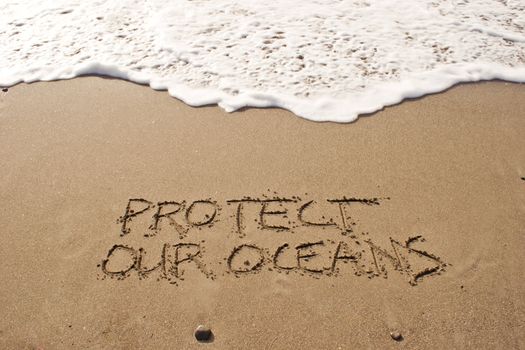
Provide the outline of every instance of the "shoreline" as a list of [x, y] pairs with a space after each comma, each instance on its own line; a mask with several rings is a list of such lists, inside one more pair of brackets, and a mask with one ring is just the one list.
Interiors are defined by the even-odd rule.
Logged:
[[[475, 84], [500, 83], [518, 85], [524, 85], [525, 81], [519, 77], [525, 77], [525, 71], [523, 67], [499, 67], [503, 72], [496, 71], [483, 64], [473, 64], [466, 78], [457, 82], [457, 77], [450, 73], [450, 67], [422, 73], [417, 79], [406, 78], [402, 81], [380, 84], [375, 88], [356, 95], [352, 97], [354, 101], [348, 105], [352, 111], [349, 115], [320, 116], [324, 113], [322, 106], [333, 108], [343, 101], [327, 96], [309, 102], [289, 96], [282, 103], [280, 95], [271, 93], [262, 93], [250, 90], [243, 93], [245, 102], [240, 102], [236, 96], [228, 96], [213, 89], [201, 88], [171, 88], [163, 83], [159, 83], [145, 78], [139, 78], [140, 74], [132, 71], [110, 72], [113, 66], [96, 63], [89, 63], [85, 67], [100, 67], [93, 70], [103, 73], [81, 73], [77, 75], [59, 76], [52, 80], [47, 79], [28, 82], [22, 81], [12, 84], [4, 85], [0, 84], [0, 88], [11, 88], [21, 84], [48, 83], [86, 78], [114, 79], [141, 86], [147, 87], [155, 91], [165, 92], [170, 96], [193, 108], [208, 107], [218, 107], [229, 113], [237, 112], [252, 108], [259, 109], [281, 109], [291, 113], [300, 118], [311, 121], [318, 122], [351, 123], [355, 122], [361, 117], [371, 116], [388, 108], [396, 106], [406, 101], [411, 101], [446, 92], [459, 86]], [[429, 87], [425, 86], [429, 78], [434, 76], [449, 77], [436, 82], [437, 86]], [[374, 100], [378, 95], [383, 95], [382, 107], [371, 104], [370, 100]], [[307, 104], [317, 110], [318, 115], [312, 114], [303, 108]], [[383, 97], [389, 95], [394, 96], [393, 92], [387, 90], [404, 91], [392, 101], [392, 97]], [[88, 68], [77, 68], [81, 72], [91, 70]], [[353, 105], [364, 105], [358, 108]], [[198, 98], [195, 96], [208, 96]]]

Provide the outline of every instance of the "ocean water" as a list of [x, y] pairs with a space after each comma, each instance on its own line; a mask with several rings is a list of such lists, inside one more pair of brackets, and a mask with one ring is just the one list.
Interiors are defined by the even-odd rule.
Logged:
[[441, 91], [457, 83], [493, 79], [525, 83], [525, 0], [275, 0], [266, 2], [258, 0], [109, 0], [100, 1], [54, 0], [3, 0], [0, 4], [0, 86], [10, 86], [18, 83], [72, 78], [83, 74], [101, 74], [150, 85], [153, 89], [167, 90], [169, 94], [193, 106], [216, 104], [230, 112], [243, 107], [281, 107], [310, 120], [346, 122], [355, 120], [360, 114], [373, 112], [403, 100]]

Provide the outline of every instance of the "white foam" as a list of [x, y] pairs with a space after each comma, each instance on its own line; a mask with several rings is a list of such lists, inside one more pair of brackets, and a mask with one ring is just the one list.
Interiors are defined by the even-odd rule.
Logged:
[[398, 0], [394, 1], [374, 0], [275, 0], [271, 1], [249, 0], [108, 0], [88, 1], [66, 0], [4, 0], [0, 5], [0, 85], [9, 86], [17, 83], [71, 78], [85, 74], [101, 74], [150, 85], [153, 89], [161, 89], [191, 105], [217, 104], [229, 112], [244, 107], [282, 107], [310, 120], [353, 121], [360, 114], [373, 112], [403, 100], [441, 91], [457, 83], [492, 79], [525, 82], [525, 3], [521, 0]]

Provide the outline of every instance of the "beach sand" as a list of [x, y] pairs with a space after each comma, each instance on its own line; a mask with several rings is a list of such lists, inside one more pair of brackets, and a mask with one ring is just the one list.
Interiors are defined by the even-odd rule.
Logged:
[[[191, 108], [164, 92], [118, 80], [86, 77], [67, 81], [17, 85], [0, 94], [0, 199], [1, 229], [0, 348], [5, 349], [338, 349], [525, 348], [525, 277], [523, 272], [525, 235], [525, 86], [496, 82], [456, 86], [446, 92], [403, 103], [349, 124], [313, 123], [280, 109], [247, 109], [229, 115], [217, 107]], [[192, 333], [199, 324], [212, 328], [213, 338], [208, 344], [199, 344]], [[393, 340], [390, 332], [398, 332], [402, 339]]]

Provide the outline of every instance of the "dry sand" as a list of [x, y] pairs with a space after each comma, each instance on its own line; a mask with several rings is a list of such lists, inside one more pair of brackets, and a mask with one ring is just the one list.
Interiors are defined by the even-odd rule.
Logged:
[[[20, 85], [0, 93], [0, 189], [1, 237], [0, 342], [1, 349], [192, 349], [320, 349], [525, 348], [524, 244], [525, 240], [525, 86], [497, 82], [458, 86], [445, 93], [403, 103], [349, 125], [309, 122], [277, 109], [250, 109], [228, 115], [217, 107], [191, 108], [161, 92], [122, 81], [90, 77], [68, 81]], [[214, 340], [200, 345], [192, 334], [199, 323], [212, 328]], [[242, 203], [230, 201], [247, 197], [262, 200]], [[132, 201], [125, 217], [128, 200], [141, 198], [152, 203]], [[404, 339], [395, 341], [389, 333], [398, 331]]]

